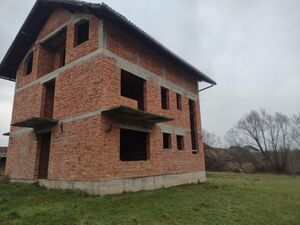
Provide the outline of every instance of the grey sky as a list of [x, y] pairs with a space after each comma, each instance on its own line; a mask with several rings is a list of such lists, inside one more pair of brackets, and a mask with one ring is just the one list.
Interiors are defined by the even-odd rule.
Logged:
[[[218, 85], [201, 93], [200, 96], [203, 127], [222, 136], [230, 129], [239, 118], [252, 109], [264, 108], [269, 112], [282, 112], [289, 115], [300, 112], [300, 0], [294, 0], [194, 0], [152, 0], [150, 5], [147, 0], [103, 0], [109, 5], [177, 54], [217, 81]], [[0, 61], [2, 59], [33, 5], [35, 0], [20, 1], [14, 0], [0, 0]], [[0, 80], [0, 134], [9, 130], [14, 88], [14, 83]], [[0, 136], [0, 145], [7, 145], [7, 138]], [[201, 84], [202, 88], [206, 84]]]

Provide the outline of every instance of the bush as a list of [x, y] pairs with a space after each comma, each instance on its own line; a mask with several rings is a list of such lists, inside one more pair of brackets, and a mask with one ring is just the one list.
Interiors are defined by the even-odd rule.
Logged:
[[[273, 167], [268, 164], [265, 159], [260, 152], [252, 151], [246, 148], [236, 147], [231, 147], [228, 149], [215, 148], [205, 145], [205, 162], [207, 170], [216, 171], [222, 171], [243, 172], [247, 173], [264, 172], [274, 172]], [[300, 150], [293, 150], [295, 151], [290, 151], [287, 162], [286, 168], [284, 172], [290, 174], [300, 174]]]

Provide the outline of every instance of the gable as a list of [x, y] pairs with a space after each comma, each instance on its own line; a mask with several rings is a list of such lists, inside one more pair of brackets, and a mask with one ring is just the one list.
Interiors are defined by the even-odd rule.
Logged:
[[179, 66], [180, 66], [199, 81], [204, 81], [216, 86], [216, 82], [176, 55], [169, 50], [131, 22], [121, 15], [103, 3], [99, 4], [88, 3], [80, 1], [70, 0], [37, 0], [35, 4], [27, 18], [9, 49], [0, 65], [0, 78], [15, 81], [16, 77], [16, 72], [21, 62], [28, 51], [37, 38], [46, 22], [53, 11], [58, 8], [65, 9], [71, 12], [82, 12], [90, 14], [102, 19], [105, 19], [113, 23], [125, 31], [130, 33], [150, 48], [157, 52]]

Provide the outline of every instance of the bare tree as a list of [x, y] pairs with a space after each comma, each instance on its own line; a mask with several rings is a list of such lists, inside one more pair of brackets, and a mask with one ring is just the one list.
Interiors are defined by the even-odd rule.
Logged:
[[292, 120], [294, 128], [295, 134], [295, 140], [298, 146], [297, 146], [300, 150], [300, 112], [298, 115], [294, 115]]
[[202, 131], [203, 144], [204, 143], [209, 146], [212, 147], [219, 147], [221, 145], [221, 141], [220, 136], [216, 135], [214, 132], [210, 132], [204, 129]]
[[271, 167], [278, 172], [284, 172], [287, 164], [288, 155], [293, 143], [295, 139], [295, 132], [292, 128], [291, 119], [285, 115], [280, 113], [277, 113], [274, 115], [267, 114], [264, 110], [259, 111], [261, 112], [252, 111], [239, 121], [234, 129], [230, 131], [227, 137], [230, 141], [235, 141], [239, 142], [239, 145], [245, 145], [252, 146], [260, 151], [264, 157], [266, 164]]
[[239, 130], [235, 128], [231, 128], [230, 130], [226, 132], [224, 139], [227, 146], [230, 147], [242, 147], [247, 144], [249, 143], [249, 142], [245, 136]]
[[217, 156], [216, 152], [214, 150], [215, 147], [219, 147], [221, 145], [221, 141], [219, 136], [217, 136], [214, 132], [210, 132], [204, 129], [202, 131], [202, 136], [204, 145], [205, 155], [205, 165], [208, 170], [212, 169], [214, 170], [218, 169], [217, 170], [224, 166], [225, 162], [221, 161]]

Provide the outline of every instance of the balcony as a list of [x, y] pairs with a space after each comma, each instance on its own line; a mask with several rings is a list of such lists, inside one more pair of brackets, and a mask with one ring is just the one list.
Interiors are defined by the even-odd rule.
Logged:
[[114, 120], [121, 122], [125, 122], [129, 123], [130, 122], [147, 126], [148, 125], [153, 125], [157, 123], [165, 122], [173, 120], [173, 118], [171, 118], [165, 117], [160, 115], [147, 112], [134, 108], [122, 105], [120, 105], [108, 109], [103, 111], [103, 114], [108, 116]]
[[40, 130], [50, 128], [58, 124], [58, 120], [49, 119], [37, 117], [33, 117], [31, 118], [16, 122], [16, 123], [10, 125], [13, 126], [20, 127], [33, 128], [36, 130]]

